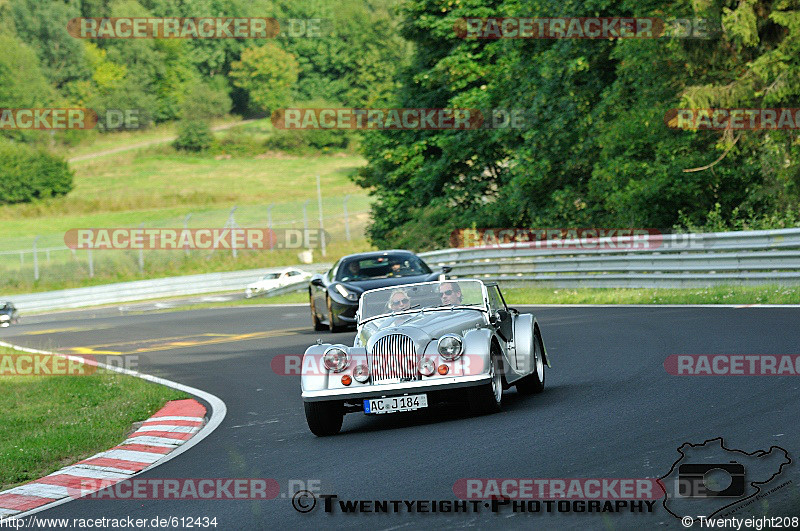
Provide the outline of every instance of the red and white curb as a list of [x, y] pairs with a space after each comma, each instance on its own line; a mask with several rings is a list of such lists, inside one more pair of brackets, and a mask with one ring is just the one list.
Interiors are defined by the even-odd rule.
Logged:
[[[33, 482], [0, 492], [0, 520], [20, 518], [77, 499], [76, 491], [83, 497], [94, 491], [85, 487], [93, 482], [99, 486], [95, 490], [101, 490], [158, 466], [181, 454], [198, 443], [216, 429], [225, 417], [227, 410], [225, 403], [217, 397], [207, 392], [164, 379], [113, 366], [97, 363], [98, 367], [140, 378], [192, 394], [206, 401], [211, 407], [211, 415], [206, 419], [207, 408], [194, 399], [171, 401], [146, 421], [120, 445], [60, 470]], [[0, 346], [31, 353], [59, 356], [81, 362], [83, 358], [16, 346], [0, 341]]]

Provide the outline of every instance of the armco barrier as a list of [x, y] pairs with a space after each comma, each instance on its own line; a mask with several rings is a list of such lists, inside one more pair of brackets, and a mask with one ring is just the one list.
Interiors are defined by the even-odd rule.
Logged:
[[[516, 285], [530, 285], [548, 287], [619, 287], [640, 288], [702, 287], [726, 284], [800, 284], [800, 228], [774, 230], [666, 235], [657, 247], [648, 249], [595, 249], [570, 247], [569, 240], [549, 240], [527, 248], [512, 244], [502, 244], [490, 247], [439, 250], [420, 254], [432, 267], [451, 265], [453, 277], [474, 277]], [[244, 290], [245, 286], [265, 273], [279, 271], [285, 268], [272, 268], [137, 281], [10, 297], [22, 313], [128, 302], [164, 297]], [[316, 272], [328, 270], [330, 263], [301, 267]], [[300, 288], [293, 286], [285, 289], [292, 291]]]
[[[9, 297], [22, 313], [120, 303], [166, 297], [237, 291], [244, 291], [246, 284], [253, 282], [266, 273], [282, 271], [285, 267], [216, 273], [127, 282], [80, 288], [20, 295]], [[331, 264], [314, 264], [297, 266], [309, 271], [318, 272], [327, 270]]]
[[[506, 284], [551, 287], [614, 287], [643, 288], [702, 287], [727, 284], [800, 284], [800, 228], [789, 229], [665, 235], [653, 248], [611, 248], [593, 249], [575, 244], [575, 240], [556, 240], [540, 241], [527, 247], [522, 244], [500, 244], [492, 246], [434, 251], [420, 254], [431, 266], [451, 265], [453, 277], [473, 277], [500, 281]], [[633, 241], [628, 236], [617, 239], [624, 244]]]

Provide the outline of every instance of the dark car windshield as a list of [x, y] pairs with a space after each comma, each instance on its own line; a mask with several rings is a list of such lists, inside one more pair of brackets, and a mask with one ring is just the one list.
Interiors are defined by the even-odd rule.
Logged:
[[424, 262], [413, 254], [403, 254], [388, 254], [377, 256], [351, 259], [342, 263], [338, 269], [335, 280], [346, 281], [400, 277], [423, 275], [433, 273]]

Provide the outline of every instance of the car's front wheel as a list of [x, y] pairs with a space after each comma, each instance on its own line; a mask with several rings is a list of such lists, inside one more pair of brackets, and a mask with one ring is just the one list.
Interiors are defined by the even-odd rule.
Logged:
[[310, 307], [312, 322], [313, 327], [315, 331], [322, 331], [326, 329], [325, 324], [320, 321], [317, 316], [314, 304], [314, 300], [313, 295], [309, 292], [309, 299]]
[[535, 331], [533, 343], [533, 358], [534, 372], [517, 382], [516, 387], [518, 392], [527, 395], [541, 393], [545, 387], [545, 369], [543, 359], [543, 343], [538, 328]]
[[341, 332], [344, 328], [343, 326], [336, 324], [334, 314], [332, 308], [331, 300], [328, 296], [327, 301], [328, 314], [329, 324], [329, 330], [333, 333]]
[[315, 436], [328, 436], [337, 434], [341, 430], [344, 414], [341, 404], [336, 402], [304, 402], [305, 413], [309, 429]]
[[470, 388], [468, 392], [468, 403], [471, 414], [480, 415], [494, 413], [500, 411], [502, 406], [502, 394], [503, 390], [502, 375], [502, 367], [499, 354], [493, 349], [489, 374], [490, 376], [490, 383], [479, 386]]

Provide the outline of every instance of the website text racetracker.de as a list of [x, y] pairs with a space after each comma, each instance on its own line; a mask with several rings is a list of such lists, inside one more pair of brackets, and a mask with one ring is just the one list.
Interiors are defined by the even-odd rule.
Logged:
[[652, 513], [657, 501], [640, 500], [512, 500], [508, 498], [487, 500], [342, 500], [335, 495], [319, 495], [324, 501], [324, 512], [331, 513], [341, 512], [345, 514], [372, 513], [474, 513], [487, 512], [496, 513], [508, 511], [518, 513], [618, 513], [628, 512], [635, 513]]
[[96, 529], [121, 528], [125, 529], [162, 528], [216, 528], [218, 524], [216, 517], [199, 516], [195, 517], [189, 516], [173, 516], [167, 517], [139, 518], [128, 517], [112, 518], [107, 517], [95, 518], [41, 518], [35, 516], [24, 518], [0, 518], [0, 529], [8, 528], [13, 529], [32, 528], [55, 529]]

